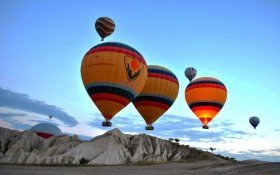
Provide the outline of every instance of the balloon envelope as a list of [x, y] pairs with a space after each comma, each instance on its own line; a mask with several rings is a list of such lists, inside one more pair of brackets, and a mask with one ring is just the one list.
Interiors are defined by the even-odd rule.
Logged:
[[148, 77], [144, 87], [139, 95], [133, 100], [133, 104], [144, 119], [148, 126], [151, 125], [171, 107], [175, 100], [178, 94], [179, 87], [179, 83], [176, 76], [169, 70], [165, 68], [160, 66], [150, 65], [148, 68]]
[[203, 77], [194, 80], [186, 87], [185, 94], [185, 98], [187, 103], [190, 108], [203, 124], [207, 127], [207, 125], [217, 114], [222, 108], [225, 102], [226, 102], [227, 94], [227, 90], [225, 86], [222, 82], [217, 79], [209, 77]]
[[81, 74], [84, 86], [92, 100], [108, 122], [117, 113], [130, 103], [140, 92], [143, 88], [147, 78], [147, 66], [144, 58], [137, 50], [125, 44], [116, 42], [107, 42], [95, 46], [86, 53], [82, 61], [81, 70]]
[[190, 83], [196, 75], [197, 73], [196, 69], [192, 67], [188, 67], [185, 71], [185, 76], [189, 79]]
[[115, 24], [113, 20], [107, 17], [101, 17], [97, 19], [95, 23], [95, 28], [97, 32], [100, 36], [102, 38], [102, 42], [104, 38], [110, 35], [114, 32], [115, 28]]
[[46, 139], [52, 137], [50, 136], [54, 136], [61, 135], [62, 134], [61, 130], [56, 126], [52, 124], [48, 123], [39, 123], [41, 124], [37, 124], [31, 127], [30, 131], [32, 131], [36, 133], [37, 135]]
[[249, 122], [254, 128], [255, 130], [256, 128], [260, 122], [260, 119], [258, 117], [254, 116], [252, 117], [250, 117]]

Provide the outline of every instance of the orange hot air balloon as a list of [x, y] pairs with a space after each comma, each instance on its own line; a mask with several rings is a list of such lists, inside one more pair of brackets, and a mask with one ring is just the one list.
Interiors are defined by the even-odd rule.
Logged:
[[170, 108], [178, 95], [179, 85], [177, 78], [171, 71], [165, 68], [160, 66], [156, 66], [152, 65], [153, 66], [148, 66], [148, 77], [145, 85], [140, 94], [133, 100], [133, 104], [144, 119], [147, 125], [145, 130], [152, 130], [155, 128], [151, 125]]
[[106, 120], [101, 124], [104, 126], [112, 126], [110, 121], [113, 117], [116, 114], [131, 102], [140, 92], [144, 86], [147, 78], [147, 66], [144, 58], [137, 50], [125, 44], [116, 42], [107, 42], [95, 46], [86, 53], [82, 61], [81, 70], [81, 74], [84, 85], [89, 95]]
[[227, 90], [224, 84], [220, 81], [214, 78], [208, 77], [204, 77], [193, 80], [186, 88], [185, 93], [185, 98], [187, 103], [190, 108], [203, 124], [203, 129], [208, 129], [209, 127], [207, 125], [217, 114], [222, 108], [226, 101], [227, 97]]

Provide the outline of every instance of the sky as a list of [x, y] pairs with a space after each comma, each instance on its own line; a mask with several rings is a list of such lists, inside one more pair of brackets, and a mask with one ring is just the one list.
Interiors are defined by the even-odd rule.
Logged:
[[[180, 138], [180, 143], [207, 150], [211, 146], [217, 148], [216, 153], [235, 157], [239, 160], [250, 159], [256, 159], [270, 161], [280, 161], [280, 127], [278, 122], [280, 105], [280, 77], [280, 2], [276, 0], [227, 0], [188, 0], [160, 1], [152, 0], [135, 1], [121, 0], [95, 1], [53, 0], [47, 1], [37, 0], [1, 0], [0, 5], [0, 126], [12, 129], [25, 130], [38, 123], [49, 122], [58, 126], [66, 134], [76, 134], [85, 139], [89, 139], [116, 127], [125, 133], [136, 134], [145, 133], [162, 138]], [[116, 25], [115, 32], [104, 40], [126, 43], [139, 51], [144, 57], [148, 65], [158, 65], [169, 68], [177, 77], [180, 85], [178, 97], [171, 108], [154, 124], [155, 131], [144, 131], [145, 123], [133, 105], [129, 105], [117, 114], [112, 120], [113, 128], [105, 128], [101, 126], [103, 118], [89, 97], [83, 85], [80, 72], [81, 61], [85, 53], [92, 47], [100, 43], [100, 38], [94, 28], [95, 20], [102, 16], [107, 16], [114, 20]], [[210, 130], [203, 130], [199, 121], [186, 104], [184, 92], [188, 82], [183, 72], [189, 66], [197, 68], [198, 73], [197, 77], [210, 76], [219, 79], [226, 85], [228, 92], [228, 98], [222, 110], [209, 125]], [[255, 131], [248, 122], [250, 116], [258, 116], [261, 122]], [[55, 116], [51, 121], [48, 117], [49, 113]]]

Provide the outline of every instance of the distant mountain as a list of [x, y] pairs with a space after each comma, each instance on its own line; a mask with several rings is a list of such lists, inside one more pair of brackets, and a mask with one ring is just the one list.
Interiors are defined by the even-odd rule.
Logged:
[[174, 161], [203, 160], [213, 160], [221, 162], [226, 162], [226, 161], [212, 154], [193, 148], [175, 143], [148, 135], [144, 134], [134, 135], [123, 134], [120, 130], [116, 128], [89, 141], [82, 141], [76, 136], [60, 135], [62, 136], [54, 136], [48, 139], [44, 139], [36, 135], [38, 134], [28, 131], [21, 132], [0, 127], [0, 163], [33, 164], [75, 164], [86, 163], [90, 165], [95, 164], [115, 165], [118, 164], [143, 163], [152, 162], [152, 163]]

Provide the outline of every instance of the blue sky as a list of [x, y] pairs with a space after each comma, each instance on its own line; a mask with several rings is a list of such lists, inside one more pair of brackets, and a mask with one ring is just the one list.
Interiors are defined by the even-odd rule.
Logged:
[[[21, 130], [28, 129], [31, 125], [44, 121], [52, 122], [59, 126], [65, 133], [74, 133], [89, 138], [103, 133], [108, 129], [100, 126], [102, 119], [97, 108], [92, 103], [83, 86], [80, 73], [81, 60], [86, 52], [93, 46], [100, 43], [100, 39], [94, 28], [94, 21], [101, 16], [108, 16], [116, 22], [116, 32], [104, 40], [122, 42], [130, 45], [139, 51], [150, 65], [154, 64], [166, 67], [175, 73], [180, 83], [179, 95], [172, 107], [155, 124], [156, 130], [148, 133], [162, 138], [179, 137], [182, 143], [201, 148], [206, 149], [211, 145], [222, 153], [234, 156], [241, 159], [252, 158], [274, 161], [280, 161], [280, 128], [277, 122], [279, 117], [280, 100], [280, 68], [280, 2], [276, 0], [231, 0], [227, 1], [217, 0], [205, 0], [148, 1], [65, 1], [4, 0], [0, 2], [0, 122], [0, 126]], [[198, 77], [207, 76], [216, 77], [226, 85], [228, 90], [228, 99], [223, 109], [211, 123], [209, 131], [202, 130], [199, 122], [185, 103], [184, 92], [188, 82], [184, 75], [185, 68], [190, 66], [197, 67]], [[126, 133], [144, 133], [144, 123], [139, 114], [131, 104], [116, 115], [112, 123]], [[256, 131], [248, 124], [248, 118], [254, 115], [260, 117], [261, 122]], [[48, 114], [52, 114], [56, 117], [50, 121], [46, 118]]]

